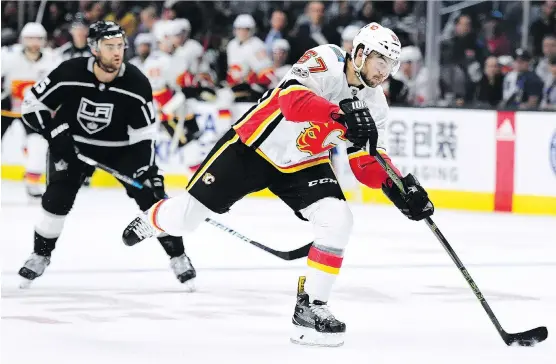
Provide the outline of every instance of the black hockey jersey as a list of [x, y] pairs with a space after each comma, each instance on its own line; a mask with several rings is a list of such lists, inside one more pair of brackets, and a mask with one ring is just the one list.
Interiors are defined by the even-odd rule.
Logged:
[[137, 67], [127, 62], [123, 63], [117, 77], [110, 83], [101, 83], [93, 73], [94, 57], [70, 59], [62, 63], [41, 81], [35, 84], [27, 95], [22, 109], [24, 121], [32, 125], [31, 119], [38, 117], [39, 129], [50, 129], [42, 123], [48, 122], [38, 113], [47, 110], [55, 113], [55, 124], [62, 122], [67, 123], [76, 142], [105, 147], [116, 147], [134, 144], [140, 141], [155, 139], [158, 126], [155, 122], [155, 111], [152, 99], [152, 90], [148, 80]]

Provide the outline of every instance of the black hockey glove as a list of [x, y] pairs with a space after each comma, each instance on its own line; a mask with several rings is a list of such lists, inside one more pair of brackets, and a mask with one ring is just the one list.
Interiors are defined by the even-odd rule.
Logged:
[[80, 171], [78, 164], [77, 151], [68, 123], [56, 123], [54, 118], [50, 124], [42, 131], [42, 135], [47, 141], [49, 145], [49, 158], [54, 166], [56, 174], [57, 172], [69, 174], [71, 173]]
[[376, 149], [378, 137], [378, 132], [374, 121], [365, 102], [360, 100], [344, 99], [339, 105], [344, 114], [333, 114], [331, 118], [345, 125], [347, 129], [346, 134], [346, 138], [353, 143], [355, 147], [366, 150], [373, 156], [376, 155]]
[[424, 188], [420, 185], [418, 181], [411, 173], [400, 179], [403, 183], [406, 193], [402, 194], [398, 187], [393, 182], [389, 177], [386, 182], [386, 183], [381, 186], [384, 193], [394, 204], [401, 212], [411, 220], [418, 221], [431, 216], [434, 212], [434, 207], [428, 196], [428, 195]]
[[166, 196], [164, 185], [164, 177], [158, 173], [159, 171], [157, 166], [153, 165], [145, 171], [141, 171], [135, 174], [135, 178], [153, 191], [153, 194], [156, 199], [161, 200], [165, 198]]

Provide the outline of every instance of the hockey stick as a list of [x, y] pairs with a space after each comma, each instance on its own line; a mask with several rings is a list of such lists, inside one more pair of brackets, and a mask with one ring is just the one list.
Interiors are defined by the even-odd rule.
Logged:
[[[278, 251], [254, 240], [250, 239], [236, 231], [210, 218], [206, 218], [205, 221], [214, 226], [240, 239], [281, 259], [289, 261], [299, 259], [307, 256], [313, 243], [312, 242], [292, 251]], [[145, 187], [142, 183], [126, 175], [122, 174], [116, 170], [79, 153], [77, 155], [80, 160], [87, 164], [103, 170], [123, 182], [136, 188], [141, 189]]]
[[[516, 344], [520, 346], [532, 346], [545, 340], [548, 335], [548, 330], [544, 326], [535, 328], [527, 331], [516, 333], [507, 333], [502, 327], [483, 295], [465, 267], [439, 229], [430, 217], [426, 217], [425, 221], [427, 225], [442, 245], [457, 267], [460, 271], [471, 288], [505, 343], [508, 345]], [[402, 182], [399, 177], [388, 163], [384, 159], [377, 151], [375, 158], [388, 175], [404, 195], [406, 192]]]

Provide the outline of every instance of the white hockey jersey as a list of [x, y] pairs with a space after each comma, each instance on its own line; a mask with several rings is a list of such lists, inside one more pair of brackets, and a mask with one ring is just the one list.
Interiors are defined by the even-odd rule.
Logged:
[[227, 79], [228, 83], [232, 86], [242, 83], [247, 83], [251, 84], [256, 83], [267, 85], [274, 80], [272, 60], [268, 57], [265, 45], [259, 38], [254, 36], [241, 43], [237, 38], [232, 39], [227, 46], [227, 60], [228, 64]]
[[4, 87], [10, 95], [12, 104], [12, 112], [16, 113], [20, 113], [25, 91], [45, 76], [60, 63], [61, 59], [56, 52], [50, 49], [43, 49], [41, 56], [37, 61], [32, 61], [27, 58], [23, 52], [23, 48], [19, 45], [15, 45], [2, 51], [2, 60], [1, 75], [4, 81]]
[[181, 86], [185, 87], [193, 85], [195, 76], [201, 71], [200, 68], [202, 58], [204, 51], [203, 46], [197, 41], [189, 38], [183, 45], [177, 48], [173, 56], [174, 58], [174, 64], [176, 68], [177, 78], [176, 83]]
[[385, 130], [389, 108], [382, 87], [360, 89], [349, 86], [344, 72], [346, 52], [334, 45], [327, 44], [311, 49], [294, 65], [278, 87], [265, 93], [260, 102], [234, 124], [234, 129], [245, 144], [256, 149], [256, 152], [282, 172], [291, 173], [320, 163], [329, 163], [329, 151], [340, 143], [346, 142], [348, 147], [352, 144], [344, 138], [346, 128], [337, 122], [323, 123], [313, 123], [309, 120], [302, 122], [292, 122], [283, 117], [278, 99], [292, 92], [308, 90], [332, 103], [336, 104], [345, 99], [351, 99], [355, 96], [360, 100], [366, 101], [379, 133], [377, 147], [385, 151]]

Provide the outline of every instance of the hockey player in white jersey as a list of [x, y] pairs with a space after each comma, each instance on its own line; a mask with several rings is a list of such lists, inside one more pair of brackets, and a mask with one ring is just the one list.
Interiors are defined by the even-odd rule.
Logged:
[[[6, 96], [11, 104], [10, 110], [2, 110], [2, 135], [13, 120], [21, 118], [21, 105], [26, 91], [58, 65], [61, 60], [53, 50], [45, 48], [47, 32], [40, 23], [27, 23], [23, 28], [20, 35], [22, 46], [16, 45], [9, 50], [3, 52], [1, 73]], [[43, 188], [39, 183], [41, 175], [45, 172], [47, 144], [43, 137], [26, 126], [27, 139], [26, 137], [25, 180], [27, 193], [31, 197], [41, 197]]]
[[136, 56], [132, 58], [129, 62], [137, 67], [145, 74], [144, 67], [145, 62], [147, 58], [150, 54], [153, 47], [154, 41], [152, 34], [148, 33], [139, 33], [135, 38], [134, 43]]
[[267, 53], [264, 42], [257, 37], [253, 35], [255, 27], [255, 22], [252, 16], [248, 14], [241, 14], [235, 20], [233, 24], [235, 38], [230, 41], [227, 46], [227, 59], [228, 67], [226, 80], [234, 92], [236, 101], [256, 101], [276, 79], [273, 70], [272, 62]]
[[280, 82], [287, 73], [291, 68], [291, 64], [286, 64], [290, 50], [290, 45], [288, 41], [284, 39], [275, 39], [272, 45], [272, 54], [274, 71], [276, 78], [277, 82]]
[[175, 236], [195, 230], [210, 213], [223, 213], [247, 194], [267, 187], [291, 208], [299, 217], [312, 223], [315, 235], [314, 243], [308, 255], [306, 275], [299, 278], [297, 300], [293, 317], [294, 332], [290, 341], [301, 344], [328, 346], [343, 345], [346, 325], [334, 317], [327, 304], [334, 283], [342, 265], [344, 252], [352, 230], [353, 217], [330, 164], [329, 151], [339, 143], [347, 143], [350, 165], [354, 174], [360, 182], [374, 189], [380, 188], [401, 212], [411, 220], [420, 220], [432, 215], [434, 210], [427, 193], [410, 173], [402, 179], [407, 194], [403, 195], [374, 158], [378, 151], [389, 162], [385, 148], [384, 135], [389, 109], [380, 83], [399, 69], [400, 42], [392, 31], [374, 22], [361, 29], [353, 41], [354, 49], [350, 55], [334, 45], [322, 45], [307, 51], [293, 67], [278, 87], [265, 93], [258, 103], [245, 113], [213, 149], [189, 183], [185, 193], [157, 203], [145, 214], [134, 219], [123, 232], [123, 240], [126, 245], [133, 245], [146, 238], [164, 232]]
[[[178, 73], [175, 56], [176, 48], [172, 41], [173, 27], [172, 22], [167, 22], [157, 27], [155, 37], [158, 45], [158, 49], [151, 52], [145, 60], [142, 66], [142, 70], [149, 80], [153, 91], [153, 98], [156, 104], [159, 113], [158, 117], [162, 126], [168, 133], [173, 138], [176, 131], [178, 122], [176, 115], [170, 114], [164, 112], [166, 106], [174, 97], [181, 96], [182, 91], [176, 82]], [[198, 137], [199, 128], [194, 114], [191, 113], [185, 116], [185, 121], [183, 132], [179, 131], [178, 146], [183, 146], [188, 142]]]

